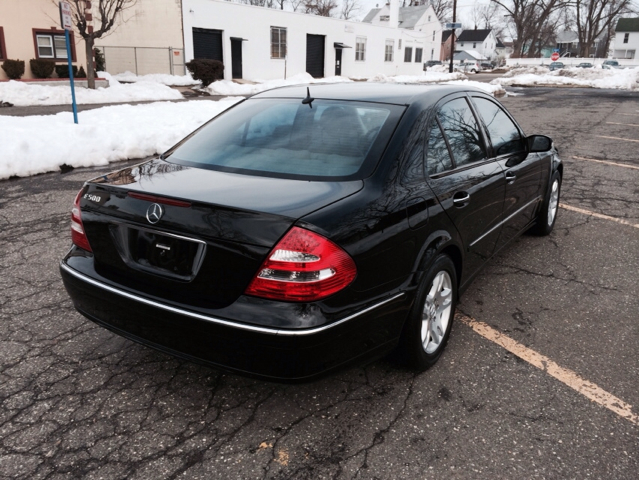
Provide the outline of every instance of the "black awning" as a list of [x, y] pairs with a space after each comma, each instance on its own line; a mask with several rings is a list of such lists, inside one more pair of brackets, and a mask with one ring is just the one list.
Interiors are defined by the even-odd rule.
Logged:
[[248, 41], [248, 39], [246, 39], [239, 37], [230, 37], [231, 40]]
[[334, 42], [334, 48], [338, 49], [351, 48], [353, 48], [342, 43], [336, 42]]

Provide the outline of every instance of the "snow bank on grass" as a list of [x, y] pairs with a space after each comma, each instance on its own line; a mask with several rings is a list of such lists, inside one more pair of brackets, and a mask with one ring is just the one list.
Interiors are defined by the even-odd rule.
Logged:
[[16, 175], [25, 176], [57, 170], [63, 164], [78, 167], [105, 165], [110, 162], [129, 159], [142, 158], [165, 151], [201, 125], [241, 99], [230, 98], [219, 101], [162, 102], [145, 105], [124, 105], [105, 107], [83, 112], [79, 116], [79, 125], [74, 125], [72, 113], [66, 112], [51, 116], [30, 116], [24, 117], [0, 116], [0, 130], [3, 134], [3, 140], [0, 144], [0, 180]]
[[376, 75], [368, 79], [369, 82], [386, 83], [424, 84], [427, 83], [438, 83], [450, 81], [467, 79], [467, 76], [461, 72], [450, 73], [446, 72], [428, 71], [421, 75], [406, 75], [388, 76], [381, 74]]
[[[165, 85], [146, 81], [142, 81], [132, 84], [121, 84], [113, 77], [105, 72], [101, 72], [109, 81], [109, 88], [100, 88], [93, 90], [76, 86], [75, 91], [77, 104], [114, 103], [140, 101], [171, 100], [183, 98], [180, 92]], [[69, 86], [53, 86], [37, 85], [24, 82], [10, 81], [0, 83], [0, 101], [9, 102], [16, 106], [51, 105], [71, 105], [71, 91]]]
[[214, 95], [252, 95], [266, 90], [283, 86], [303, 84], [325, 83], [348, 83], [353, 81], [348, 78], [337, 76], [316, 79], [307, 73], [302, 73], [290, 77], [286, 79], [278, 79], [266, 81], [257, 80], [255, 84], [238, 84], [228, 80], [223, 80], [217, 81], [211, 84], [203, 90]]
[[[131, 83], [144, 82], [149, 82], [158, 83], [169, 86], [188, 86], [197, 85], [201, 82], [193, 79], [189, 74], [183, 76], [164, 74], [151, 74], [139, 76], [127, 70], [126, 72], [114, 75], [112, 76], [120, 82], [127, 82]], [[99, 76], [103, 75], [107, 72], [99, 72]]]
[[553, 85], [590, 87], [594, 88], [607, 89], [639, 90], [639, 68], [625, 69], [614, 69], [606, 70], [599, 68], [566, 68], [550, 72], [544, 67], [531, 67], [514, 69], [503, 77], [495, 79], [490, 84], [506, 86], [512, 85], [523, 86]]

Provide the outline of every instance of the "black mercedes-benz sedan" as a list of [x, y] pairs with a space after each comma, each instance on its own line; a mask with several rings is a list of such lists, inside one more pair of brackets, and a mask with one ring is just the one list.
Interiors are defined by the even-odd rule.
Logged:
[[485, 263], [516, 236], [528, 230], [549, 234], [556, 220], [563, 167], [550, 138], [540, 135], [526, 136], [513, 118], [496, 99], [478, 90], [456, 86], [419, 86], [360, 83], [285, 87], [260, 93], [223, 112], [158, 158], [87, 181], [74, 201], [71, 218], [72, 247], [61, 263], [62, 279], [78, 311], [89, 319], [129, 339], [177, 356], [231, 371], [276, 380], [308, 379], [351, 362], [379, 357], [395, 349], [414, 369], [423, 370], [437, 362], [448, 340], [458, 297]]

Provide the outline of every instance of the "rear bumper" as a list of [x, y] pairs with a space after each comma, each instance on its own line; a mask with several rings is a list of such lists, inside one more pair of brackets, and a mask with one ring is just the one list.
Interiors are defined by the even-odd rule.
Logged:
[[[351, 362], [380, 356], [391, 350], [397, 342], [410, 301], [405, 292], [396, 292], [357, 311], [326, 325], [303, 329], [270, 328], [178, 308], [124, 290], [92, 278], [72, 268], [63, 261], [59, 267], [63, 282], [77, 310], [92, 321], [129, 339], [173, 355], [238, 373], [267, 379], [283, 381], [307, 380]], [[264, 316], [274, 315], [272, 311], [263, 311]]]

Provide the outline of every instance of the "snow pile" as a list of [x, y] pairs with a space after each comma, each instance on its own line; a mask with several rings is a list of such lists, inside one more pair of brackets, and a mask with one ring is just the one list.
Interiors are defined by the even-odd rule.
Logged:
[[552, 73], [547, 66], [536, 65], [534, 66], [516, 66], [511, 69], [504, 74], [503, 74], [502, 78], [510, 78], [514, 76], [522, 75], [526, 74], [541, 75]]
[[[104, 78], [108, 78], [110, 87], [106, 88], [91, 89], [79, 87], [75, 87], [76, 100], [78, 104], [114, 103], [120, 102], [166, 100], [181, 99], [183, 98], [180, 92], [165, 85], [146, 81], [142, 81], [132, 84], [121, 84], [114, 78], [106, 72], [101, 72]], [[69, 86], [54, 86], [38, 85], [16, 81], [0, 82], [0, 101], [12, 103], [17, 106], [50, 105], [58, 105], [71, 104], [71, 91]]]
[[285, 79], [280, 79], [265, 81], [257, 80], [255, 84], [238, 84], [228, 80], [223, 80], [217, 81], [211, 84], [203, 90], [214, 95], [252, 95], [267, 90], [279, 87], [292, 85], [322, 83], [344, 83], [353, 82], [349, 78], [337, 76], [316, 79], [307, 73], [301, 73]]
[[[121, 82], [135, 83], [140, 82], [148, 82], [157, 83], [169, 86], [190, 86], [199, 84], [200, 82], [194, 79], [188, 74], [183, 76], [164, 74], [150, 74], [139, 76], [127, 70], [126, 72], [114, 75], [112, 77]], [[106, 72], [99, 72], [98, 75], [101, 76], [106, 74]]]
[[491, 84], [476, 81], [466, 80], [460, 80], [456, 81], [445, 82], [446, 84], [453, 85], [460, 85], [466, 87], [474, 87], [482, 90], [489, 94], [496, 95], [507, 95], [509, 94], [501, 85]]
[[446, 72], [430, 71], [430, 70], [421, 75], [406, 75], [388, 76], [381, 74], [376, 75], [368, 79], [369, 82], [386, 83], [424, 84], [425, 83], [438, 83], [450, 81], [467, 79], [467, 77], [464, 73], [458, 72], [450, 73]]
[[612, 69], [608, 70], [597, 68], [566, 68], [551, 72], [546, 69], [541, 70], [541, 66], [532, 68], [512, 70], [512, 76], [507, 75], [493, 80], [490, 84], [506, 86], [523, 86], [554, 85], [587, 87], [607, 89], [639, 90], [639, 67], [630, 69]]
[[0, 116], [0, 130], [3, 134], [3, 140], [0, 144], [0, 180], [16, 175], [25, 176], [57, 170], [63, 164], [75, 167], [106, 165], [110, 162], [129, 159], [142, 158], [165, 151], [205, 122], [237, 102], [241, 98], [230, 98], [216, 102], [210, 101], [164, 102], [142, 105], [124, 105], [104, 107], [79, 113], [79, 125], [74, 125], [72, 113], [66, 112], [51, 116]]

